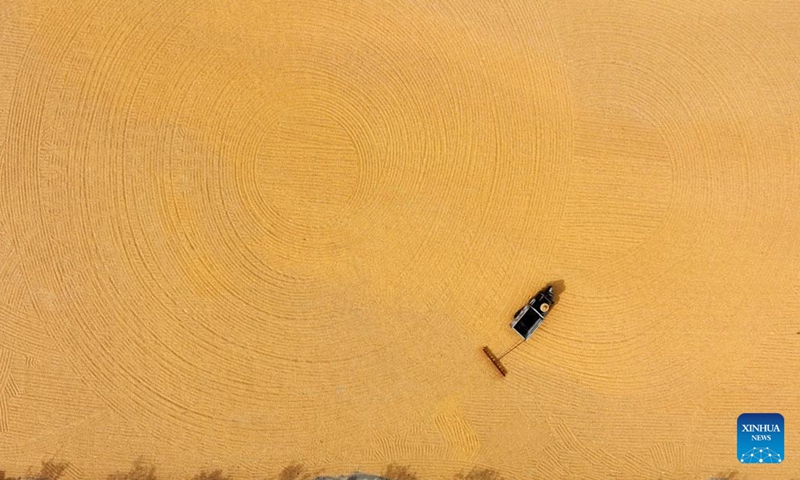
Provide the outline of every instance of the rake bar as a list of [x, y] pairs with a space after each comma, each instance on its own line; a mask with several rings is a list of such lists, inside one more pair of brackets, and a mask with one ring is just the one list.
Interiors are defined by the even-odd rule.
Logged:
[[483, 347], [483, 351], [487, 356], [502, 375], [502, 376], [506, 376], [508, 372], [506, 368], [501, 362], [489, 348], [488, 346]]

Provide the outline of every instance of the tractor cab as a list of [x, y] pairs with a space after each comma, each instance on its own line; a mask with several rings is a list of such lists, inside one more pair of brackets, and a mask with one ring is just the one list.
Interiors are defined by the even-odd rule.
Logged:
[[547, 286], [530, 299], [528, 303], [518, 310], [514, 316], [511, 326], [523, 339], [527, 340], [541, 324], [555, 302], [554, 294], [552, 286]]

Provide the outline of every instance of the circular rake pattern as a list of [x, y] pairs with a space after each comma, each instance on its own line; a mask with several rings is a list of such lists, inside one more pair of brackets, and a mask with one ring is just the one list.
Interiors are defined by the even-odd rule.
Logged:
[[[75, 370], [119, 416], [164, 439], [206, 439], [209, 431], [225, 433], [219, 444], [238, 458], [309, 456], [320, 459], [409, 458], [440, 452], [515, 464], [483, 440], [503, 434], [495, 421], [497, 405], [536, 405], [533, 411], [564, 419], [557, 450], [536, 443], [522, 427], [517, 433], [552, 476], [620, 476], [614, 453], [641, 455], [646, 442], [634, 436], [600, 449], [620, 399], [631, 400], [627, 419], [686, 405], [696, 391], [711, 391], [730, 360], [758, 362], [757, 342], [743, 341], [758, 307], [738, 300], [770, 287], [771, 269], [789, 278], [782, 251], [796, 251], [797, 120], [796, 54], [743, 4], [722, 11], [707, 1], [685, 5], [691, 15], [664, 3], [608, 4], [601, 11], [573, 5], [550, 12], [541, 2], [228, 2], [52, 2], [21, 54], [2, 145], [4, 222], [41, 322]], [[516, 350], [501, 388], [478, 367], [479, 345], [509, 338], [508, 317], [537, 285], [563, 277], [568, 289], [536, 336], [536, 347]], [[436, 401], [450, 395], [464, 397], [464, 414], [433, 421]], [[553, 460], [563, 448], [583, 453], [603, 474]], [[414, 436], [374, 447], [411, 418]], [[706, 337], [683, 332], [731, 332], [727, 343], [709, 346]], [[349, 438], [319, 443], [325, 432], [346, 430]], [[523, 425], [508, 410], [508, 425]]]
[[[99, 1], [76, 8], [52, 7], [32, 43], [12, 108], [10, 154], [9, 175], [18, 187], [4, 193], [18, 197], [9, 219], [47, 330], [105, 401], [124, 417], [145, 425], [156, 417], [165, 431], [205, 432], [211, 427], [233, 432], [276, 432], [293, 420], [327, 408], [331, 418], [350, 418], [362, 403], [409, 371], [408, 394], [427, 395], [437, 370], [418, 370], [418, 360], [432, 354], [442, 329], [420, 329], [415, 339], [404, 339], [396, 303], [425, 304], [453, 285], [452, 277], [473, 272], [473, 259], [492, 251], [484, 232], [499, 232], [514, 245], [529, 246], [533, 256], [546, 256], [553, 245], [553, 230], [533, 228], [537, 223], [556, 225], [567, 182], [569, 110], [557, 48], [537, 9], [524, 21], [501, 5], [387, 4], [343, 8], [336, 2], [244, 3], [227, 12], [189, 2], [121, 4]], [[471, 319], [447, 318], [445, 328], [464, 328]], [[392, 418], [372, 419], [370, 428], [389, 428]], [[491, 259], [500, 272], [511, 258]], [[419, 356], [398, 355], [416, 344]], [[400, 404], [396, 414], [416, 408], [411, 404]], [[458, 283], [466, 295], [477, 286]], [[346, 400], [336, 398], [337, 392], [352, 392]], [[444, 363], [453, 370], [457, 357]]]

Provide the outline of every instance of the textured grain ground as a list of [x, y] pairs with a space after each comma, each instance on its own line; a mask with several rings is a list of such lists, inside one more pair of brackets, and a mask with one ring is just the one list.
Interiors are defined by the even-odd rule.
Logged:
[[[0, 11], [0, 459], [11, 473], [52, 455], [72, 461], [72, 478], [104, 476], [144, 454], [170, 475], [185, 475], [201, 466], [225, 468], [239, 478], [274, 475], [295, 461], [315, 472], [339, 475], [357, 470], [379, 473], [390, 463], [411, 466], [420, 479], [447, 479], [475, 468], [489, 468], [506, 478], [705, 478], [736, 468], [743, 479], [800, 477], [800, 379], [800, 3], [789, 1], [411, 1], [3, 0]], [[775, 467], [737, 465], [735, 423], [740, 412], [782, 412], [787, 424], [787, 461]], [[498, 352], [514, 343], [509, 316], [545, 282], [563, 278], [567, 289], [541, 331], [504, 361], [512, 373], [502, 381], [480, 351], [486, 343]]]

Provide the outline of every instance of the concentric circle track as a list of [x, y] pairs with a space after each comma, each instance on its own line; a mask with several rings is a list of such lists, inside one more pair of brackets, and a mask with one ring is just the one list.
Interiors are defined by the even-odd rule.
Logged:
[[[757, 386], [775, 391], [771, 410], [798, 414], [792, 384], [765, 377], [773, 367], [785, 378], [800, 364], [792, 320], [796, 315], [798, 232], [800, 60], [793, 47], [798, 8], [774, 5], [776, 14], [740, 2], [720, 7], [719, 2], [605, 2], [602, 9], [577, 2], [476, 1], [466, 2], [200, 1], [16, 0], [0, 9], [0, 314], [11, 319], [1, 341], [0, 377], [17, 368], [14, 400], [38, 408], [78, 390], [61, 425], [19, 447], [0, 439], [0, 455], [60, 448], [67, 438], [81, 438], [71, 450], [80, 472], [100, 472], [87, 449], [108, 428], [114, 468], [151, 448], [176, 464], [175, 476], [187, 472], [185, 451], [232, 465], [244, 476], [263, 476], [293, 462], [343, 470], [401, 462], [415, 467], [426, 478], [445, 478], [478, 467], [512, 478], [628, 478], [660, 475], [672, 463], [682, 477], [704, 475], [701, 468], [724, 467], [725, 442], [715, 436], [741, 405], [758, 405]], [[479, 348], [511, 345], [510, 315], [543, 284], [562, 279], [567, 289], [535, 336], [504, 360], [511, 374], [502, 382], [493, 377]], [[0, 435], [33, 424], [18, 421], [2, 396]], [[689, 418], [697, 435], [681, 437], [668, 428]], [[42, 357], [41, 369], [26, 369], [25, 349]], [[764, 346], [773, 345], [776, 359], [761, 358]], [[64, 378], [78, 379], [83, 389], [68, 387]]]

